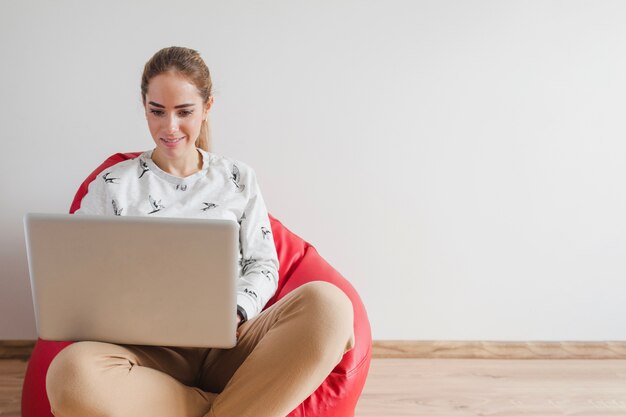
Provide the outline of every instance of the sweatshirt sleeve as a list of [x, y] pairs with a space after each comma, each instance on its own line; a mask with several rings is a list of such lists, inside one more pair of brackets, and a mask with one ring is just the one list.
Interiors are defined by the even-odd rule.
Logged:
[[258, 185], [254, 171], [248, 167], [248, 180], [245, 185], [249, 188], [249, 198], [241, 220], [240, 232], [241, 264], [242, 273], [237, 288], [237, 297], [238, 311], [244, 316], [244, 320], [249, 320], [258, 315], [277, 290], [279, 264], [267, 210]]

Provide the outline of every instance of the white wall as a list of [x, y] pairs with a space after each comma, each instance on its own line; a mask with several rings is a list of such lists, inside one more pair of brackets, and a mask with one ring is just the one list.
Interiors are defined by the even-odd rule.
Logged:
[[139, 101], [139, 80], [144, 62], [161, 46], [180, 45], [199, 49], [213, 73], [216, 95], [212, 117], [215, 151], [245, 161], [256, 169], [270, 212], [311, 243], [356, 286], [368, 308], [375, 339], [472, 340], [625, 340], [626, 284], [626, 141], [626, 3], [617, 1], [250, 1], [0, 2], [0, 193], [2, 200], [0, 211], [0, 339], [36, 338], [21, 221], [25, 212], [65, 212], [81, 180], [112, 152], [144, 150], [152, 146]]

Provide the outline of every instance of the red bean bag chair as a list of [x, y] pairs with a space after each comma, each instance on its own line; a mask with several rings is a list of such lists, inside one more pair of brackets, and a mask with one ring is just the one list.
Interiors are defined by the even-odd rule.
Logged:
[[[366, 311], [355, 289], [317, 253], [314, 247], [291, 232], [277, 220], [270, 215], [271, 226], [280, 264], [278, 288], [276, 294], [268, 303], [268, 307], [296, 288], [310, 281], [317, 280], [327, 281], [342, 289], [351, 300], [354, 308], [355, 347], [345, 354], [342, 360], [313, 394], [288, 415], [288, 417], [303, 417], [307, 416], [326, 417], [352, 417], [359, 397], [362, 391], [369, 368], [371, 357], [371, 331]], [[65, 347], [73, 342], [50, 341], [39, 338], [36, 343], [29, 362], [25, 376], [22, 394], [22, 417], [53, 417], [45, 388], [45, 378], [49, 365], [54, 357]], [[101, 171], [119, 162], [137, 157], [140, 153], [118, 153], [110, 157], [93, 172], [82, 184], [76, 194], [69, 213], [74, 213], [79, 207], [89, 185]]]

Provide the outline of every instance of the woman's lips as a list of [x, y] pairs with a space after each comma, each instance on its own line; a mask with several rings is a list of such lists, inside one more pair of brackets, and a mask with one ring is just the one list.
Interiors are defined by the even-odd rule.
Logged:
[[161, 141], [167, 146], [174, 146], [184, 139], [184, 137], [180, 137], [178, 138], [160, 138]]

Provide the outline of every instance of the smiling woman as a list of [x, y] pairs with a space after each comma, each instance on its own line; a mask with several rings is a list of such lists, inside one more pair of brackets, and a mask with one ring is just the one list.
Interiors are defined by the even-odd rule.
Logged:
[[[46, 388], [53, 415], [66, 417], [93, 415], [123, 416], [132, 415], [203, 417], [229, 416], [282, 417], [293, 411], [317, 390], [355, 344], [353, 304], [345, 291], [333, 284], [321, 281], [330, 274], [322, 274], [317, 281], [302, 283], [278, 300], [279, 262], [270, 219], [253, 169], [245, 163], [209, 152], [207, 117], [213, 103], [209, 71], [197, 52], [188, 48], [172, 47], [157, 52], [145, 65], [141, 86], [141, 94], [149, 129], [156, 147], [105, 167], [90, 184], [75, 213], [125, 216], [177, 217], [230, 220], [239, 227], [239, 275], [236, 286], [237, 310], [222, 320], [234, 320], [238, 325], [236, 346], [230, 349], [133, 345], [80, 341], [65, 347], [52, 361], [46, 375]], [[163, 241], [164, 250], [180, 250]], [[185, 275], [171, 278], [184, 281]]]

